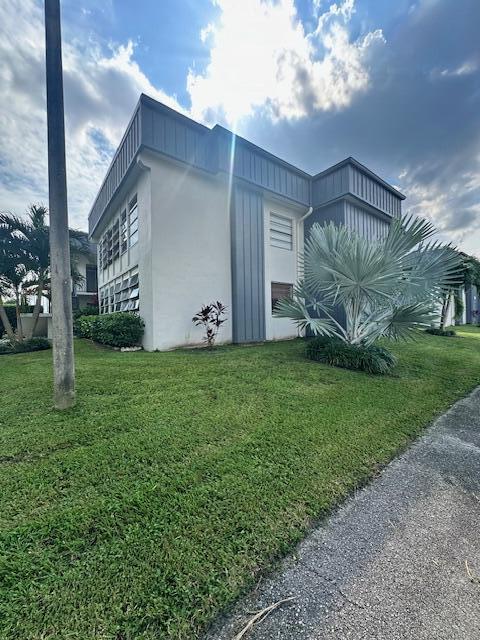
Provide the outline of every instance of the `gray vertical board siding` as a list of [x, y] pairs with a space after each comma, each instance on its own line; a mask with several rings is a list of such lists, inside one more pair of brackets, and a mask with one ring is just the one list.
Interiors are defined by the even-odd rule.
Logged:
[[262, 194], [235, 184], [233, 195], [231, 213], [231, 258], [232, 280], [232, 328], [233, 342], [238, 343], [254, 342], [265, 340], [265, 298], [264, 265], [264, 234], [263, 201]]
[[140, 149], [145, 147], [193, 167], [213, 173], [223, 172], [256, 186], [289, 199], [306, 207], [310, 205], [315, 208], [334, 200], [350, 194], [390, 216], [400, 216], [402, 195], [365, 167], [352, 158], [348, 158], [322, 173], [312, 176], [218, 125], [211, 129], [142, 94], [125, 134], [115, 155], [89, 215], [89, 234], [93, 233], [107, 207], [120, 186]]
[[390, 222], [374, 215], [365, 209], [346, 200], [345, 205], [345, 226], [359, 233], [361, 236], [370, 240], [376, 240], [384, 238], [387, 235], [390, 224]]
[[349, 191], [349, 165], [344, 165], [335, 170], [313, 178], [312, 185], [312, 206], [315, 207], [345, 194]]
[[393, 217], [401, 217], [401, 199], [380, 183], [372, 178], [359, 168], [352, 164], [349, 165], [350, 179], [350, 192], [371, 205]]
[[227, 173], [231, 172], [236, 177], [305, 205], [308, 206], [310, 199], [310, 176], [289, 164], [243, 139], [233, 134], [229, 131], [217, 125], [213, 128], [212, 133], [216, 143], [218, 163], [218, 170]]
[[145, 102], [141, 102], [142, 140], [142, 145], [181, 161], [205, 170], [211, 170], [211, 155], [209, 151], [209, 129], [169, 109], [161, 109]]
[[306, 240], [311, 228], [315, 223], [322, 225], [332, 222], [336, 225], [345, 225], [345, 203], [343, 198], [332, 203], [321, 208], [315, 209], [311, 215], [304, 221], [304, 230], [305, 238]]
[[138, 106], [133, 116], [108, 170], [105, 178], [90, 212], [89, 217], [89, 233], [91, 234], [98, 223], [105, 209], [121, 183], [129, 167], [141, 144], [141, 127], [140, 110]]

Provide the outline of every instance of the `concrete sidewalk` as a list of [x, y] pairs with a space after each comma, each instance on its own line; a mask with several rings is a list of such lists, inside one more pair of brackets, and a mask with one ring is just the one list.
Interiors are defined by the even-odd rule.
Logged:
[[380, 477], [350, 499], [336, 513], [310, 535], [282, 565], [279, 571], [237, 606], [231, 617], [218, 623], [207, 636], [209, 640], [232, 640], [254, 612], [288, 596], [295, 596], [295, 600], [281, 606], [245, 636], [245, 640], [321, 640], [325, 639], [374, 640], [480, 640], [480, 387], [473, 394], [457, 403], [444, 415], [404, 454], [389, 465]]

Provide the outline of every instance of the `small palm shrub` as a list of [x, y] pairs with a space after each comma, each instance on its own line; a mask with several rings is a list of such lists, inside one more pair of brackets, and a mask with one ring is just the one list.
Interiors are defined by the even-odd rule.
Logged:
[[343, 368], [363, 371], [372, 374], [385, 374], [390, 372], [397, 362], [395, 356], [387, 350], [377, 345], [370, 345], [354, 344], [348, 343], [336, 337], [320, 336], [310, 340], [307, 344], [306, 351], [307, 357], [312, 360]]
[[8, 354], [23, 353], [51, 349], [51, 343], [47, 338], [41, 337], [33, 337], [31, 338], [20, 341], [13, 344], [9, 341], [0, 341], [0, 355]]
[[456, 336], [456, 334], [455, 330], [451, 329], [444, 329], [435, 327], [431, 327], [426, 329], [425, 328], [425, 332], [430, 334], [433, 335], [447, 337], [452, 337]]
[[[102, 344], [120, 348], [137, 346], [140, 342], [144, 331], [144, 322], [138, 315], [126, 312], [117, 312], [111, 314], [99, 316], [93, 316], [96, 319], [90, 323], [90, 337], [96, 342]], [[90, 316], [84, 316], [78, 320], [88, 318], [93, 318]]]

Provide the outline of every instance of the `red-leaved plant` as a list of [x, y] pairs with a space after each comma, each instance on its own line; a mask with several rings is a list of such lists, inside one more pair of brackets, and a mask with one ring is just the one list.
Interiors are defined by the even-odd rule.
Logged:
[[226, 311], [227, 307], [223, 305], [219, 300], [206, 305], [203, 305], [200, 311], [192, 318], [192, 322], [197, 326], [203, 326], [205, 329], [205, 334], [204, 341], [207, 345], [208, 348], [213, 348], [217, 335], [222, 324], [227, 320], [226, 315]]

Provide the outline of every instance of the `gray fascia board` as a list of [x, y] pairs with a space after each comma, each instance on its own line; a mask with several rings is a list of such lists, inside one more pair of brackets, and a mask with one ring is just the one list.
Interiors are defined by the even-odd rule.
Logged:
[[347, 191], [315, 207], [315, 211], [319, 210], [341, 200], [346, 200], [356, 205], [361, 207], [373, 215], [383, 220], [391, 222], [395, 218], [389, 213], [375, 207], [355, 194]]
[[386, 189], [402, 200], [406, 200], [406, 196], [392, 186], [368, 168], [353, 157], [350, 156], [345, 159], [326, 169], [316, 174], [312, 177], [313, 181], [337, 170], [349, 164], [354, 166], [359, 170], [365, 173], [369, 177], [380, 184]]

